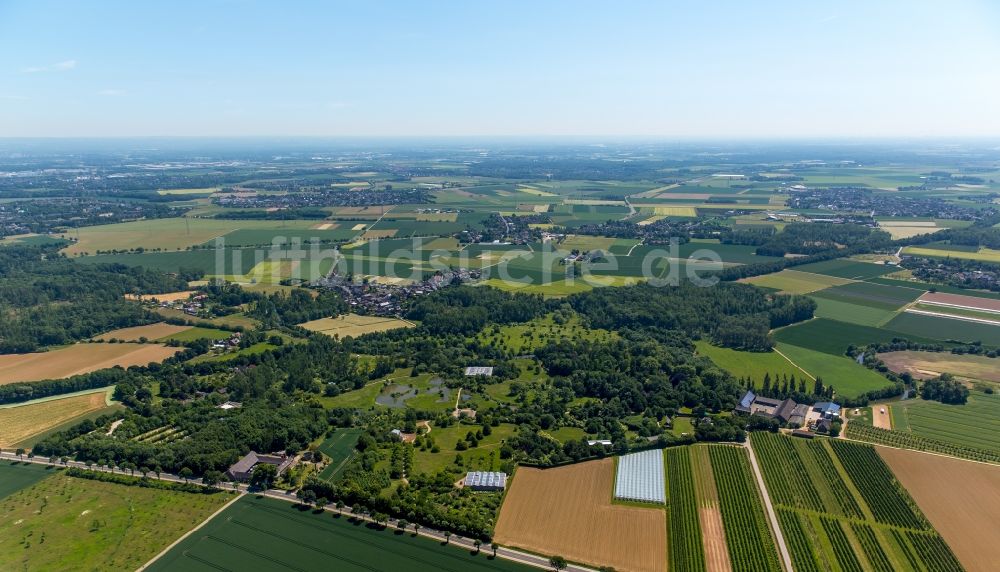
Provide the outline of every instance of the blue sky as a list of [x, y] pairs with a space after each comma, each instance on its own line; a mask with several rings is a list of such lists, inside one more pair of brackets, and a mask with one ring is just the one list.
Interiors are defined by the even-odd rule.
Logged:
[[602, 135], [656, 137], [803, 137], [998, 136], [1000, 129], [1000, 3], [987, 1], [731, 1], [585, 2], [581, 1], [265, 2], [203, 0], [61, 2], [0, 0], [0, 136], [287, 135], [474, 135]]

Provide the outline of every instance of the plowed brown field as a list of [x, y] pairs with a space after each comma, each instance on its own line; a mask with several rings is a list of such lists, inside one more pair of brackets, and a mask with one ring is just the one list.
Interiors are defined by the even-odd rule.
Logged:
[[620, 571], [665, 572], [667, 567], [666, 542], [666, 518], [662, 509], [615, 505], [611, 503], [614, 477], [613, 459], [604, 459], [546, 470], [523, 467], [518, 469], [505, 499], [495, 531], [496, 542], [546, 555], [561, 555], [569, 560], [597, 566], [611, 566]]
[[1000, 466], [990, 465], [914, 451], [876, 447], [899, 481], [911, 495], [934, 527], [942, 536], [963, 565], [970, 572], [995, 571], [1000, 560], [1000, 500]]
[[59, 349], [37, 353], [0, 355], [0, 384], [62, 378], [112, 367], [116, 365], [127, 367], [134, 365], [144, 365], [166, 359], [182, 349], [155, 344], [101, 343], [80, 343]]
[[718, 495], [711, 466], [707, 447], [703, 446], [691, 447], [693, 468], [697, 477], [695, 485], [699, 504], [699, 514], [704, 546], [706, 567], [708, 572], [730, 572], [732, 568], [726, 543], [724, 527], [719, 506]]

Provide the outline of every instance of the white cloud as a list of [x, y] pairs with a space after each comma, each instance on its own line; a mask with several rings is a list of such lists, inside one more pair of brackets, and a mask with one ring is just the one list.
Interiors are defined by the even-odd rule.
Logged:
[[113, 97], [119, 97], [127, 95], [126, 91], [119, 89], [104, 89], [100, 91], [99, 90], [98, 95]]
[[72, 70], [76, 67], [78, 62], [74, 59], [70, 59], [52, 64], [47, 66], [41, 66], [29, 67], [22, 69], [23, 73], [35, 73], [55, 71], [59, 72]]

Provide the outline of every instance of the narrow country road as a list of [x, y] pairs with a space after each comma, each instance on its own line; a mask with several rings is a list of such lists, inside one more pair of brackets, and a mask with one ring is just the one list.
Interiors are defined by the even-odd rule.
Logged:
[[789, 553], [768, 492], [766, 487], [753, 449], [749, 437], [744, 443], [744, 447], [748, 450], [750, 462], [760, 491], [764, 502], [766, 511], [773, 531], [776, 539], [784, 570], [788, 572], [794, 571]]

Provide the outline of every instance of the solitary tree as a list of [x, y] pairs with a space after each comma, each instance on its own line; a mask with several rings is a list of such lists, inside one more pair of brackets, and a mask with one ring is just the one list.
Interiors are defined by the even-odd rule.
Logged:
[[501, 546], [500, 544], [495, 541], [491, 543], [491, 546], [493, 554], [493, 558], [496, 558], [498, 550]]
[[25, 449], [23, 448], [17, 448], [15, 454], [18, 456], [19, 460], [23, 461], [23, 457], [25, 453]]
[[190, 468], [185, 466], [185, 467], [181, 468], [178, 474], [186, 482], [193, 476], [193, 472]]
[[397, 530], [401, 532], [405, 532], [406, 528], [409, 526], [409, 522], [407, 520], [403, 519], [399, 519], [396, 524]]
[[329, 501], [326, 497], [320, 496], [314, 500], [314, 506], [318, 509], [322, 509], [329, 504]]
[[553, 569], [558, 571], [566, 569], [567, 565], [567, 561], [564, 557], [557, 555], [550, 557], [549, 562]]
[[445, 542], [446, 540], [445, 544], [447, 544], [450, 542], [450, 538], [452, 534], [450, 531], [446, 531], [444, 532]]
[[413, 526], [414, 532], [414, 536], [418, 535], [421, 525], [418, 523], [414, 523]]
[[482, 544], [480, 540], [479, 539], [475, 539], [474, 541], [474, 545], [476, 550], [476, 554], [480, 553], [481, 544]]

